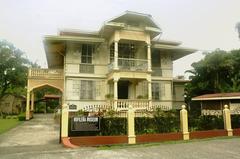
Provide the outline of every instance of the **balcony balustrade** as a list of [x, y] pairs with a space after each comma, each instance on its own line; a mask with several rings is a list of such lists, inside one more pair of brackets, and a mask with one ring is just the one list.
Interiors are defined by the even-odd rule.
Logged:
[[55, 79], [62, 79], [63, 77], [63, 69], [44, 69], [34, 68], [30, 68], [29, 70], [28, 77], [31, 78], [45, 78], [50, 79], [48, 78], [52, 79], [50, 78]]
[[[148, 61], [144, 59], [140, 59], [126, 58], [118, 58], [118, 69], [121, 70], [139, 71], [147, 71], [148, 65]], [[108, 65], [109, 71], [113, 70], [114, 68], [114, 62], [112, 62], [112, 63]]]

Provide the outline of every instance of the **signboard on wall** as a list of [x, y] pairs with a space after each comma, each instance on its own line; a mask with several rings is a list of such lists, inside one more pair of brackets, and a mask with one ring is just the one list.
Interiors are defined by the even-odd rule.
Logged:
[[71, 131], [100, 131], [100, 119], [101, 118], [97, 117], [82, 116], [78, 117], [72, 117], [71, 120]]

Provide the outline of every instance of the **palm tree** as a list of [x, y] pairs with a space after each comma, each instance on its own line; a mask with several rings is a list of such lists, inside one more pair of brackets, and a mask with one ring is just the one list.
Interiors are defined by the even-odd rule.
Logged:
[[239, 37], [240, 39], [240, 22], [238, 22], [235, 27], [236, 27], [236, 28], [238, 32]]

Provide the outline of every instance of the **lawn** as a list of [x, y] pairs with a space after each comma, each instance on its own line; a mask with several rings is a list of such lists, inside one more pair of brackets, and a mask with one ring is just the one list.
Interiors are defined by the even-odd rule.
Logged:
[[18, 119], [0, 119], [0, 134], [1, 134], [11, 129], [12, 128], [16, 127], [18, 124], [22, 123], [22, 121], [18, 121]]

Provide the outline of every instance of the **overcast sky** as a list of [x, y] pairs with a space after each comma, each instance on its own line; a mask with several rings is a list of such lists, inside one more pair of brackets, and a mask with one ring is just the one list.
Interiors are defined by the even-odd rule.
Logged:
[[192, 62], [198, 61], [204, 56], [200, 53], [203, 50], [210, 51], [218, 48], [226, 50], [236, 49], [240, 48], [240, 42], [234, 25], [240, 20], [240, 0], [94, 0], [43, 0], [0, 0], [0, 39], [5, 39], [11, 42], [17, 47], [25, 52], [30, 60], [35, 61], [43, 67], [47, 66], [45, 54], [42, 41], [45, 35], [56, 35], [59, 29], [66, 28], [86, 30], [99, 30], [104, 21], [108, 20], [118, 15], [127, 10], [150, 14], [152, 15], [155, 21], [159, 24], [163, 31], [162, 39], [182, 41], [184, 46], [199, 49], [200, 51], [196, 53], [180, 59], [174, 62], [174, 75], [182, 75], [186, 70], [191, 68], [190, 66]]

